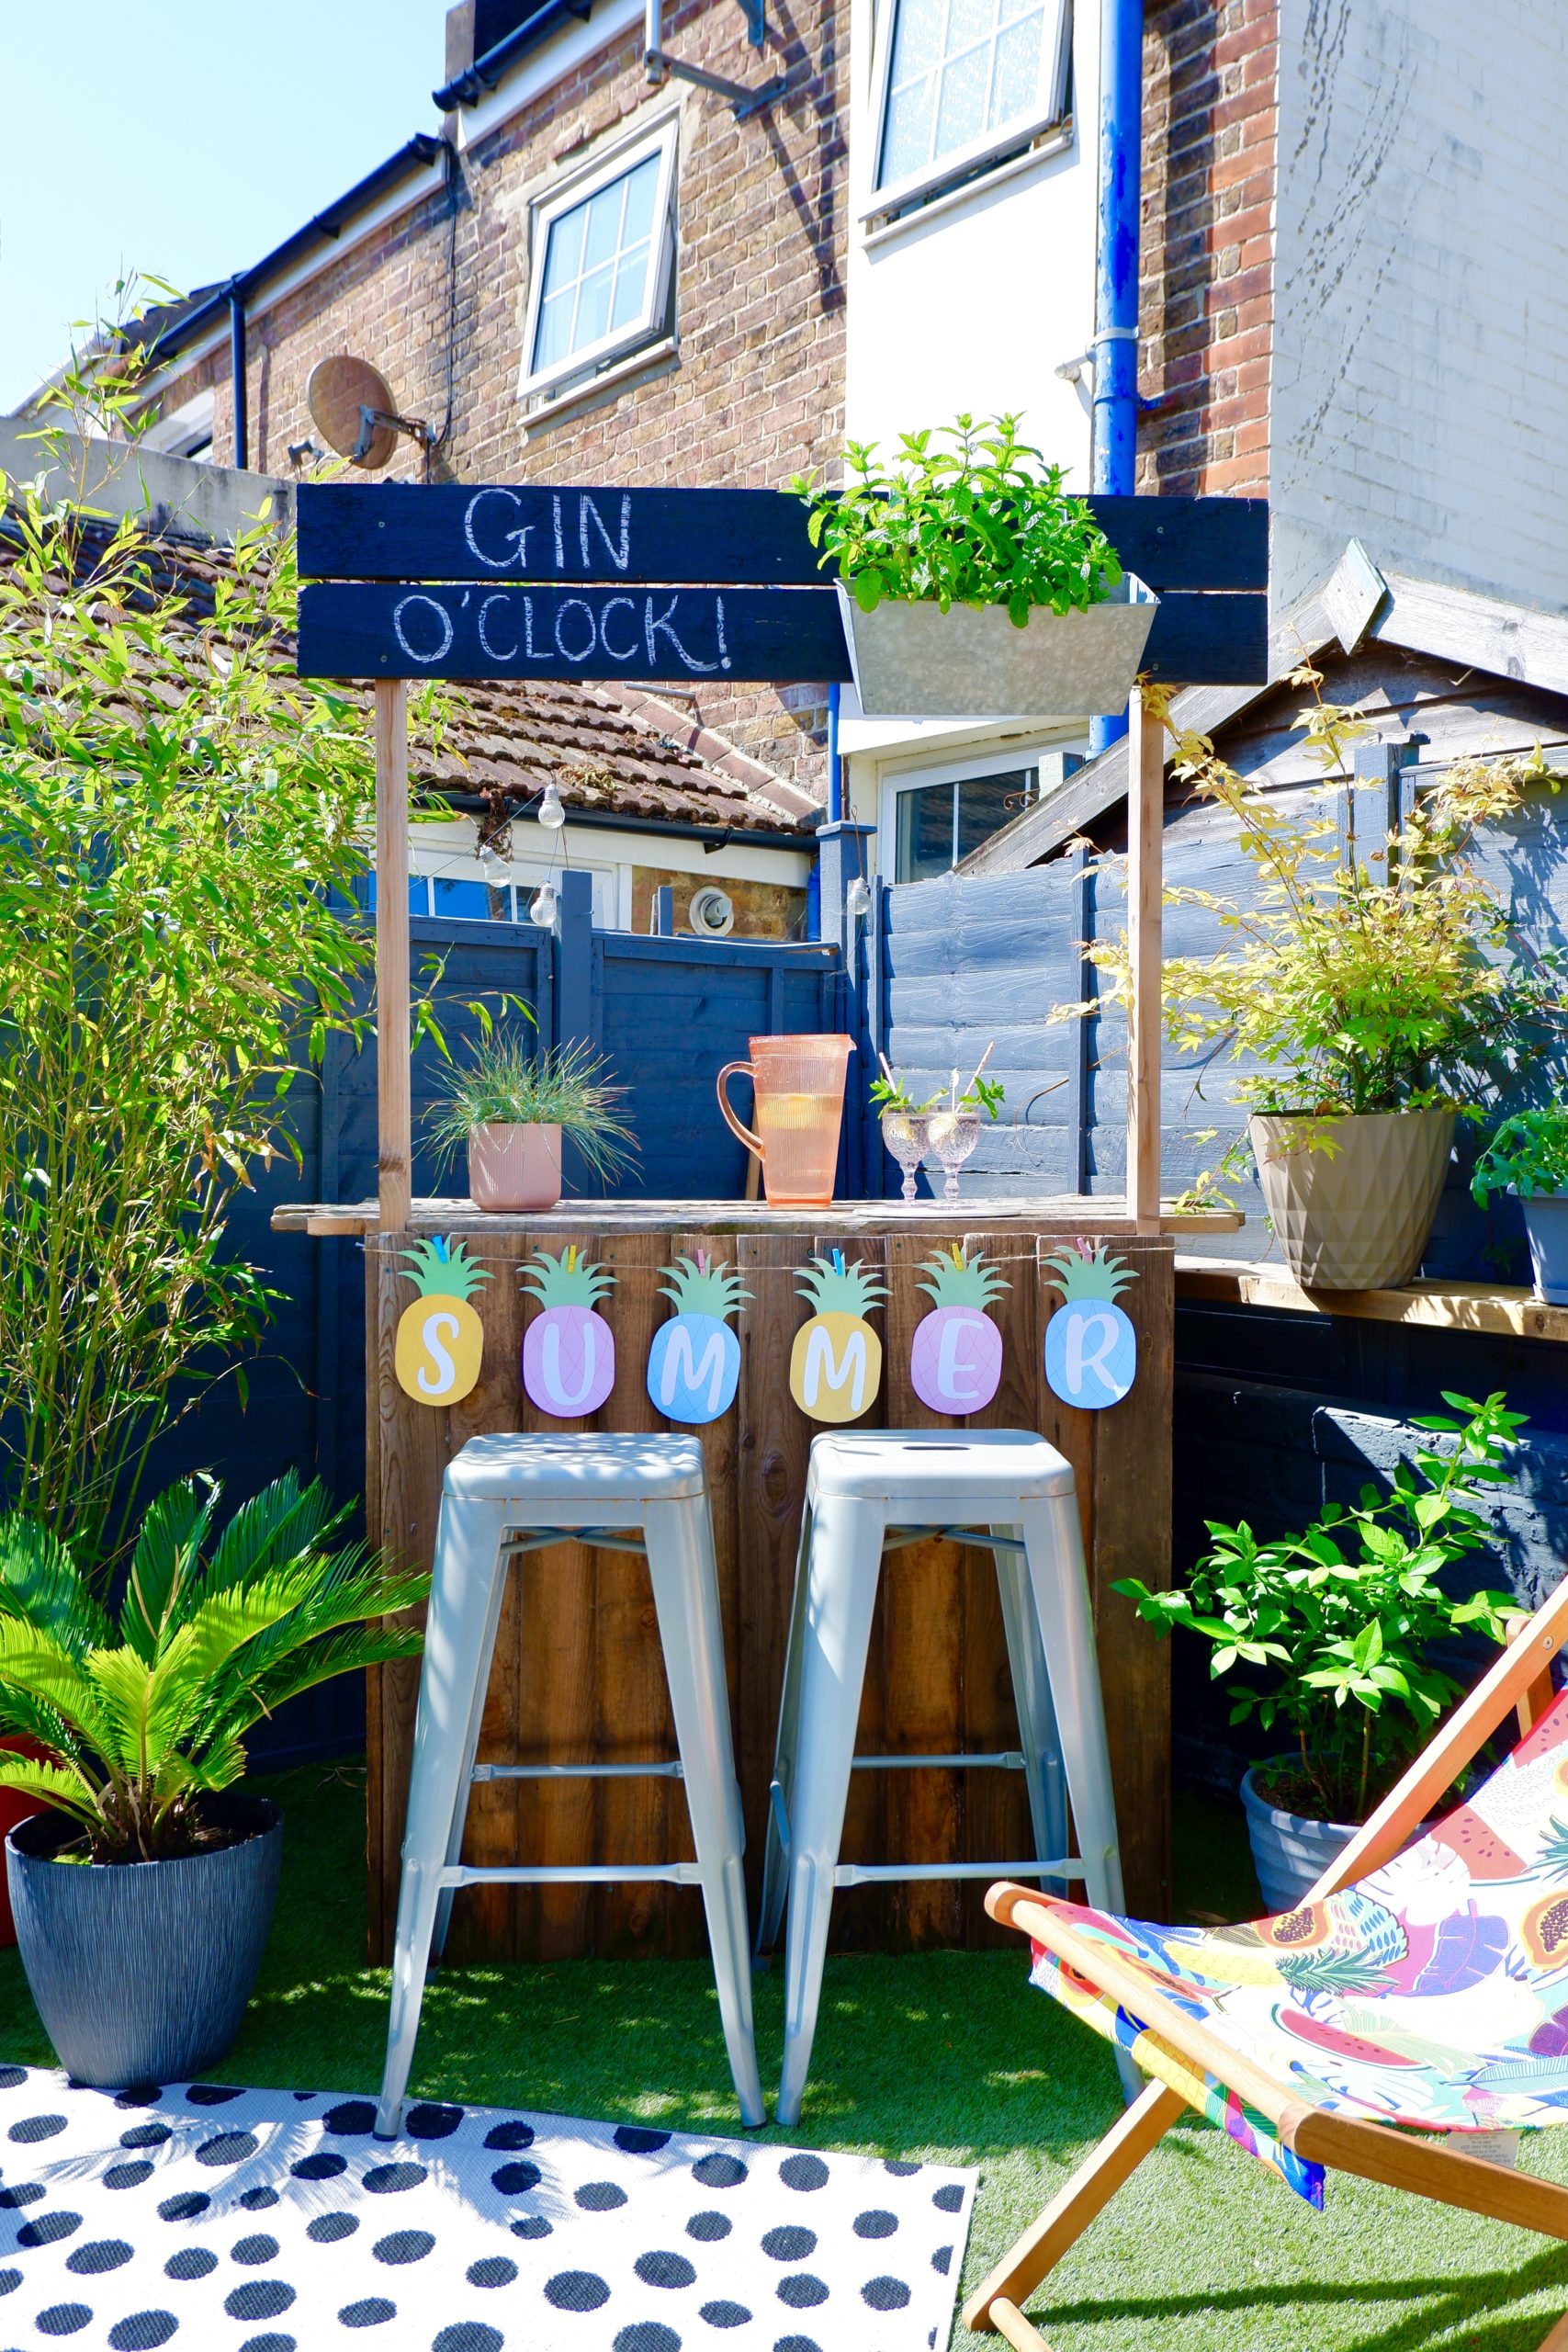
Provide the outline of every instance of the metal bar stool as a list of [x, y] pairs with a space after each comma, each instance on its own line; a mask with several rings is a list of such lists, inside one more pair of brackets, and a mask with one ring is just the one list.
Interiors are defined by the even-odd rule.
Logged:
[[[713, 1535], [700, 1441], [684, 1435], [480, 1436], [464, 1446], [446, 1469], [422, 1668], [397, 1924], [387, 2057], [376, 2124], [378, 2137], [395, 2136], [412, 2065], [430, 1951], [443, 1948], [455, 1890], [467, 1884], [657, 1882], [702, 1887], [726, 2045], [744, 2124], [761, 2125], [764, 2113], [753, 2036], [741, 1809], [735, 1770]], [[569, 1538], [648, 1557], [680, 1761], [629, 1765], [474, 1765], [509, 1563]], [[696, 1861], [643, 1865], [472, 1867], [459, 1860], [470, 1784], [479, 1780], [671, 1776], [684, 1783]]]
[[[833, 1892], [839, 1886], [908, 1879], [1013, 1876], [1084, 1881], [1094, 1905], [1120, 1911], [1122, 1884], [1111, 1783], [1086, 1573], [1071, 1467], [1043, 1438], [1021, 1430], [835, 1432], [812, 1441], [773, 1784], [758, 1949], [773, 1945], [787, 1899], [784, 2052], [776, 2120], [788, 2127], [797, 2121], [817, 2023]], [[1021, 1755], [858, 1758], [852, 1753], [883, 1550], [921, 1540], [933, 1531], [993, 1552], [1023, 1746]], [[1037, 1856], [1026, 1861], [841, 1865], [839, 1854], [851, 1770], [916, 1765], [1021, 1767], [1027, 1778]], [[1064, 1764], [1082, 1859], [1068, 1859], [1061, 1768]]]

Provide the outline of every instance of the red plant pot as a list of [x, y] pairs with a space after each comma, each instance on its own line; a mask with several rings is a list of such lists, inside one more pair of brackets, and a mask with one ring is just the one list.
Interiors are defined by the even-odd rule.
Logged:
[[[20, 1822], [45, 1809], [38, 1800], [8, 1788], [0, 1787], [0, 1844]], [[7, 1874], [0, 1869], [0, 1948], [15, 1946], [17, 1940]], [[42, 1761], [48, 1753], [38, 1743], [24, 1736], [0, 1737], [0, 1747]]]

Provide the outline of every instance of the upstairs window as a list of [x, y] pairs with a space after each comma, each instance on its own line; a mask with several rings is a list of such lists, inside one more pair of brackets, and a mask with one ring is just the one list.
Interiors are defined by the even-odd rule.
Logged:
[[875, 210], [883, 213], [931, 188], [961, 178], [1059, 121], [1066, 111], [1070, 53], [1070, 19], [1066, 0], [887, 0], [876, 56]]
[[532, 275], [523, 389], [525, 394], [553, 391], [580, 378], [589, 379], [604, 364], [670, 332], [675, 124], [671, 121], [658, 138], [622, 153], [591, 176], [581, 176], [536, 209], [532, 243]]

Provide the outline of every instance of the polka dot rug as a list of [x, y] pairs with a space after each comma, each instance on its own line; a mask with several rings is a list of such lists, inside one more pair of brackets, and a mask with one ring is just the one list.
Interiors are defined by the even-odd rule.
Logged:
[[974, 2171], [789, 2150], [767, 2133], [728, 2142], [553, 2115], [411, 2103], [398, 2142], [376, 2142], [368, 2098], [199, 2084], [105, 2093], [71, 2086], [61, 2074], [0, 2066], [0, 2352], [66, 2343], [82, 2352], [944, 2352], [975, 2190]]

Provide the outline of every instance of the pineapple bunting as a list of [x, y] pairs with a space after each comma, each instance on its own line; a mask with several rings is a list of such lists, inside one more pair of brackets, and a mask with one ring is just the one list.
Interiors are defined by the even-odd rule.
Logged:
[[394, 1343], [394, 1368], [400, 1385], [415, 1401], [434, 1407], [447, 1407], [467, 1396], [478, 1382], [483, 1349], [483, 1326], [470, 1298], [476, 1288], [491, 1279], [488, 1272], [468, 1261], [462, 1243], [431, 1237], [400, 1254], [408, 1276], [419, 1295], [400, 1315]]
[[984, 1265], [981, 1250], [970, 1260], [964, 1246], [955, 1242], [923, 1263], [927, 1278], [918, 1284], [935, 1303], [915, 1329], [911, 1345], [910, 1381], [917, 1396], [931, 1411], [960, 1417], [980, 1411], [997, 1395], [1002, 1365], [1002, 1335], [987, 1310], [1010, 1285], [992, 1268]]
[[1132, 1389], [1136, 1371], [1136, 1336], [1132, 1321], [1117, 1302], [1118, 1293], [1136, 1279], [1136, 1272], [1100, 1245], [1093, 1249], [1082, 1238], [1045, 1261], [1063, 1302], [1047, 1322], [1044, 1342], [1044, 1371], [1049, 1386], [1066, 1404], [1088, 1410], [1102, 1409], [1121, 1402]]
[[815, 1310], [795, 1337], [790, 1362], [790, 1388], [795, 1402], [810, 1419], [841, 1425], [860, 1418], [876, 1398], [881, 1382], [882, 1350], [879, 1339], [864, 1317], [886, 1298], [886, 1287], [874, 1269], [860, 1261], [847, 1265], [842, 1250], [834, 1249], [827, 1258], [815, 1258], [798, 1278], [799, 1287]]
[[649, 1394], [656, 1408], [671, 1419], [698, 1425], [714, 1421], [728, 1410], [736, 1395], [741, 1361], [739, 1340], [728, 1319], [749, 1295], [732, 1267], [714, 1263], [705, 1249], [698, 1249], [695, 1259], [684, 1255], [661, 1271], [668, 1278], [660, 1290], [675, 1304], [676, 1313], [655, 1332], [646, 1374]]
[[522, 1287], [543, 1309], [526, 1326], [522, 1354], [523, 1385], [529, 1398], [543, 1412], [556, 1419], [577, 1419], [596, 1411], [607, 1399], [615, 1382], [615, 1342], [610, 1326], [596, 1310], [597, 1301], [610, 1291], [615, 1277], [583, 1257], [575, 1244], [558, 1254], [538, 1248], [520, 1276]]

